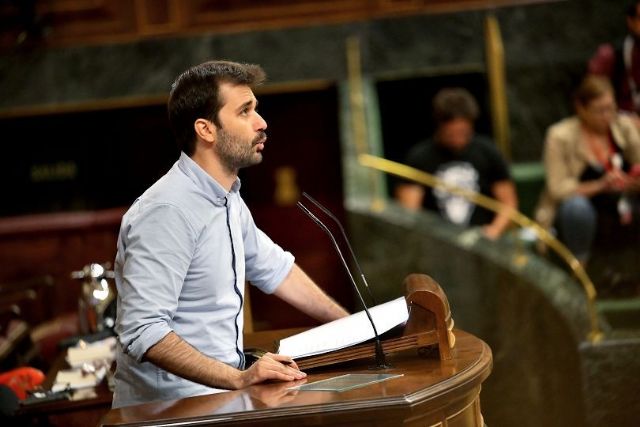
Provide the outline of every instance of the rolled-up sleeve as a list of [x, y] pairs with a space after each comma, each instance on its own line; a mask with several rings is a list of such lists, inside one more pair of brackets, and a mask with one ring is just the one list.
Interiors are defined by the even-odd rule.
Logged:
[[116, 330], [125, 353], [130, 354], [136, 361], [141, 361], [147, 350], [171, 331], [171, 321], [178, 305], [179, 296], [196, 246], [197, 238], [194, 230], [178, 207], [168, 204], [156, 204], [146, 205], [139, 202], [135, 209], [130, 212], [123, 222], [118, 243], [118, 255], [116, 259], [116, 280], [119, 302]]
[[241, 211], [241, 218], [243, 230], [243, 236], [245, 251], [246, 277], [252, 284], [268, 294], [273, 293], [284, 280], [291, 270], [295, 260], [293, 255], [289, 252], [285, 251], [256, 226], [250, 213], [244, 202], [242, 202]]

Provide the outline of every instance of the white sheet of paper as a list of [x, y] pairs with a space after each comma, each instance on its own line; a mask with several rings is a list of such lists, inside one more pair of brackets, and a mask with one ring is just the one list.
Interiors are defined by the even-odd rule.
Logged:
[[[365, 312], [361, 311], [352, 315], [317, 327], [281, 340], [278, 353], [297, 358], [320, 354], [352, 346], [374, 338], [374, 332], [370, 322]], [[407, 321], [408, 313], [405, 297], [400, 297], [396, 299], [369, 309], [379, 335]]]
[[57, 373], [54, 385], [52, 387], [52, 391], [57, 391], [66, 389], [68, 387], [72, 389], [78, 389], [95, 386], [101, 382], [106, 373], [106, 368], [102, 367], [93, 374], [83, 374], [82, 370], [80, 369], [61, 370]]
[[103, 360], [109, 363], [115, 359], [115, 353], [116, 337], [109, 337], [98, 341], [81, 346], [77, 346], [68, 348], [66, 359], [69, 364], [72, 368], [76, 368], [81, 367], [85, 363], [94, 363], [92, 362]]

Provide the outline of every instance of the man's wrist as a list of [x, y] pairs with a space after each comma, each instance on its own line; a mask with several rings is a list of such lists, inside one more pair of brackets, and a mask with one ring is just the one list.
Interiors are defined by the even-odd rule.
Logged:
[[494, 240], [500, 237], [502, 233], [502, 228], [500, 224], [493, 223], [489, 224], [488, 224], [483, 227], [483, 234], [488, 238], [492, 240]]
[[244, 378], [244, 371], [231, 367], [229, 367], [230, 374], [228, 377], [228, 384], [224, 388], [235, 390], [244, 388], [246, 386]]

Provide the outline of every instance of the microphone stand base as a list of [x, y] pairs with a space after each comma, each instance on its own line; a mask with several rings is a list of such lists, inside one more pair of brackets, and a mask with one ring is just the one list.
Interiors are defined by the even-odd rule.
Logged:
[[370, 369], [387, 369], [391, 368], [391, 365], [387, 363], [386, 358], [381, 342], [376, 335], [375, 348], [375, 359], [376, 367], [370, 367]]
[[369, 366], [368, 370], [384, 370], [393, 368], [393, 365], [387, 364], [378, 364], [374, 366]]

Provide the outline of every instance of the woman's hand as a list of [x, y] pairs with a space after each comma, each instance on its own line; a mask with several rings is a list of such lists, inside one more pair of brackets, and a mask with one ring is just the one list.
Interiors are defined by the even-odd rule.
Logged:
[[602, 185], [603, 192], [620, 192], [625, 191], [630, 181], [630, 177], [623, 171], [614, 169], [614, 170], [608, 172], [602, 177], [600, 181]]
[[629, 177], [629, 180], [627, 185], [625, 189], [625, 191], [635, 193], [640, 193], [640, 177]]

